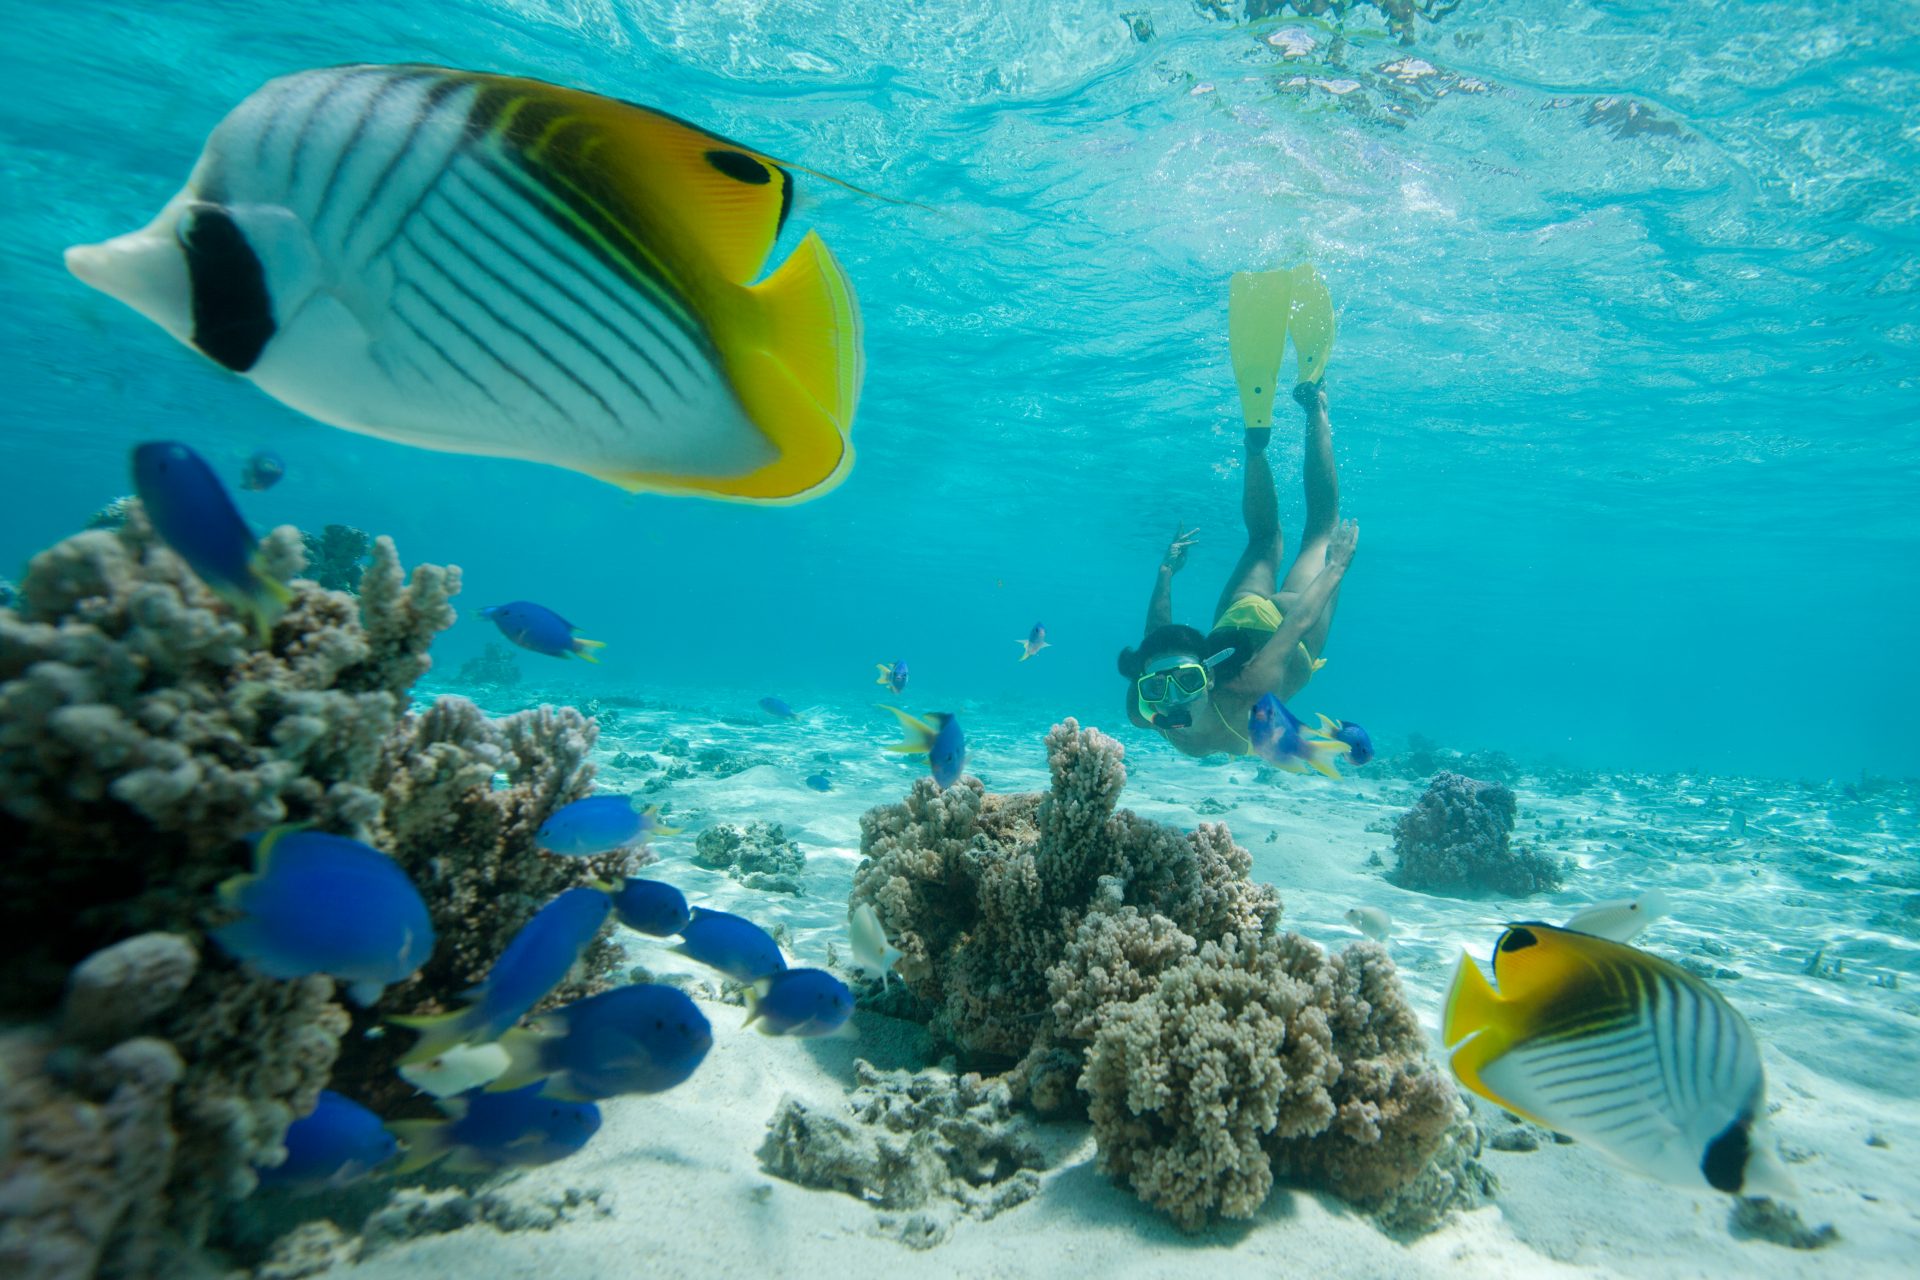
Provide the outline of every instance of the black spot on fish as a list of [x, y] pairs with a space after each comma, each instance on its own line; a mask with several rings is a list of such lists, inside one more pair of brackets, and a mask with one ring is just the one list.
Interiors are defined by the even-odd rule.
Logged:
[[717, 171], [737, 181], [751, 185], [764, 185], [771, 181], [771, 175], [766, 166], [753, 158], [740, 152], [712, 148], [705, 153], [707, 160]]
[[1744, 1183], [1745, 1171], [1751, 1152], [1751, 1115], [1743, 1113], [1707, 1146], [1701, 1165], [1702, 1172], [1711, 1187], [1730, 1194], [1738, 1193]]
[[196, 204], [184, 213], [178, 234], [187, 262], [191, 293], [192, 345], [234, 372], [249, 371], [276, 330], [263, 265], [230, 215], [218, 205]]
[[1508, 930], [1499, 942], [1498, 949], [1500, 953], [1511, 953], [1537, 944], [1538, 940], [1535, 934], [1523, 927], [1516, 927]]

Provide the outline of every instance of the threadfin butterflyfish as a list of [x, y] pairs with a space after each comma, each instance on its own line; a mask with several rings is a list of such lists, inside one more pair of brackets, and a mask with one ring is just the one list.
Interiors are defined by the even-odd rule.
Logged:
[[650, 108], [529, 79], [424, 66], [359, 65], [304, 71], [270, 81], [238, 105], [211, 133], [186, 185], [143, 230], [65, 252], [70, 271], [286, 404], [333, 426], [430, 449], [526, 459], [586, 472], [625, 488], [769, 503], [803, 501], [834, 487], [852, 463], [850, 431], [864, 370], [855, 291], [817, 232], [809, 232], [776, 271], [755, 284], [792, 207], [793, 179], [786, 167], [757, 151]]
[[1616, 1162], [1662, 1182], [1746, 1195], [1790, 1193], [1791, 1183], [1774, 1153], [1766, 1123], [1765, 1080], [1757, 1042], [1744, 1018], [1710, 984], [1671, 963], [1621, 943], [1536, 922], [1509, 925], [1493, 953], [1494, 984], [1490, 984], [1470, 956], [1462, 953], [1446, 998], [1441, 1029], [1455, 1075], [1466, 1087], [1514, 1113], [1590, 1145]]
[[884, 985], [890, 984], [895, 965], [904, 955], [891, 944], [875, 909], [871, 904], [862, 902], [850, 910], [848, 929], [855, 966], [867, 974], [881, 976]]

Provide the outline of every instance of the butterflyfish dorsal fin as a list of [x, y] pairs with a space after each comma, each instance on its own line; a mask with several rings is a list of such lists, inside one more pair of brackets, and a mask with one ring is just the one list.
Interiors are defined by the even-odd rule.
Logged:
[[792, 206], [792, 175], [765, 154], [653, 108], [520, 77], [479, 74], [483, 95], [475, 117], [564, 203], [627, 234], [633, 250], [658, 256], [669, 271], [690, 260], [707, 266], [727, 282], [744, 285], [758, 277]]

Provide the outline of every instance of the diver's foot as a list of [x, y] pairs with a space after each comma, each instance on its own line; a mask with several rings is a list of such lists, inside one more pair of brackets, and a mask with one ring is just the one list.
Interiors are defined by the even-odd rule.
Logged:
[[1323, 379], [1317, 379], [1313, 381], [1297, 383], [1293, 391], [1293, 397], [1302, 407], [1310, 412], [1317, 408], [1324, 411], [1327, 406]]
[[1245, 449], [1249, 455], [1264, 452], [1268, 447], [1271, 436], [1271, 428], [1258, 428], [1245, 431]]

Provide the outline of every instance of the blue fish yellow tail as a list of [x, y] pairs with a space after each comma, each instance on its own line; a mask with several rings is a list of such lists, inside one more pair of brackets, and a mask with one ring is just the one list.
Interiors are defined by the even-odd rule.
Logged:
[[452, 1150], [447, 1135], [450, 1125], [448, 1120], [418, 1119], [387, 1122], [385, 1128], [407, 1148], [399, 1164], [391, 1172], [397, 1176], [416, 1172], [445, 1157]]
[[1302, 758], [1306, 767], [1327, 778], [1337, 779], [1341, 776], [1334, 763], [1348, 754], [1350, 749], [1346, 743], [1327, 740], [1303, 732], [1301, 740]]
[[890, 687], [892, 682], [891, 673], [892, 669], [890, 664], [884, 663], [877, 663], [878, 674], [875, 683], [882, 686]]
[[658, 805], [648, 806], [644, 815], [651, 820], [651, 825], [645, 834], [650, 837], [654, 836], [667, 837], [681, 834], [685, 828], [668, 825], [659, 819], [659, 815], [661, 811]]
[[599, 641], [578, 637], [572, 639], [572, 652], [588, 662], [598, 665], [600, 660], [597, 654], [597, 650], [604, 648], [606, 643]]
[[500, 1075], [484, 1086], [488, 1093], [507, 1092], [524, 1087], [549, 1074], [542, 1062], [542, 1046], [546, 1037], [536, 1031], [525, 1028], [519, 1028], [506, 1032], [497, 1043], [508, 1054], [508, 1064]]
[[930, 751], [939, 730], [934, 726], [897, 708], [882, 704], [882, 709], [889, 711], [900, 721], [905, 738], [901, 743], [887, 745], [884, 749], [890, 752], [906, 754], [923, 754]]
[[480, 1028], [479, 1005], [475, 1004], [446, 1014], [392, 1017], [387, 1020], [393, 1024], [419, 1033], [418, 1041], [400, 1058], [398, 1065], [409, 1066], [429, 1061], [471, 1040]]

